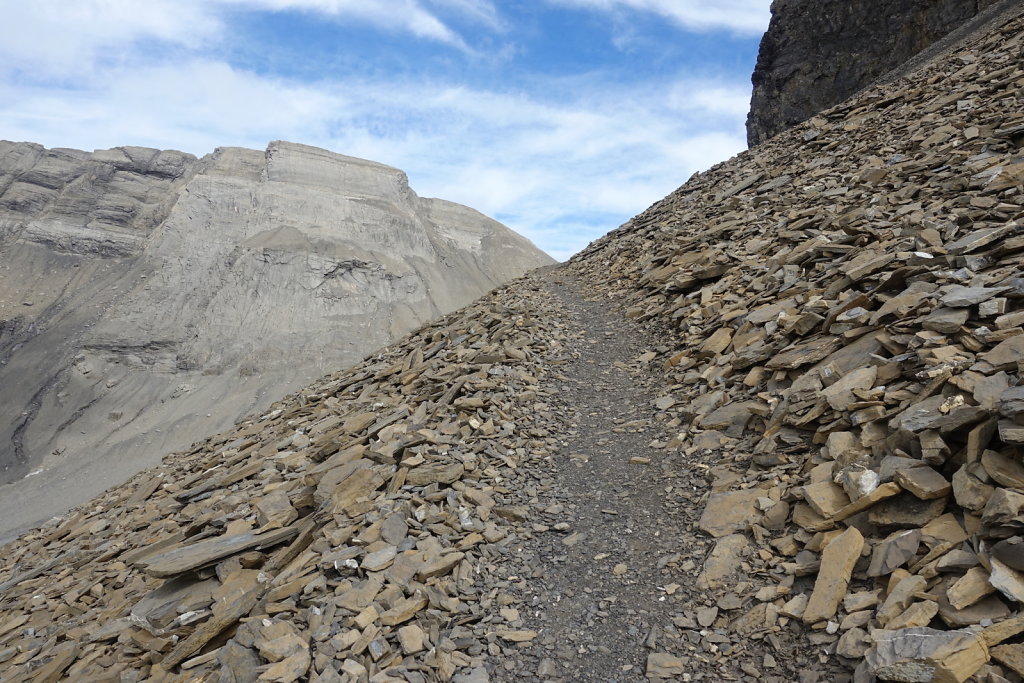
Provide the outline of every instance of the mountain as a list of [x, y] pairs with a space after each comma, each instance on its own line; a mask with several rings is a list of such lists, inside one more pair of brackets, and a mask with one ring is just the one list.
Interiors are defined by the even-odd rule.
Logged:
[[1024, 14], [1018, 10], [902, 78], [878, 85], [701, 174], [562, 265], [531, 271], [345, 369], [340, 369], [11, 542], [0, 561], [0, 675], [6, 680], [298, 681], [753, 681], [1012, 681], [1024, 674], [1024, 459], [1024, 151]]
[[472, 209], [443, 200], [419, 198], [398, 169], [293, 143], [273, 142], [263, 151], [224, 147], [201, 159], [179, 152], [127, 147], [90, 153], [3, 141], [0, 145], [0, 377], [4, 392], [0, 432], [0, 477], [18, 485], [0, 490], [6, 529], [45, 518], [83, 501], [204, 434], [222, 429], [336, 367], [348, 365], [422, 323], [464, 305], [492, 287], [552, 260], [523, 238]]
[[990, 6], [1013, 7], [1015, 0], [830, 0], [814, 2], [803, 0], [773, 0], [771, 24], [761, 41], [756, 68], [752, 76], [753, 92], [747, 123], [748, 143], [753, 146], [829, 107], [840, 103], [954, 31], [973, 24], [979, 12], [986, 18], [994, 11], [984, 12]]

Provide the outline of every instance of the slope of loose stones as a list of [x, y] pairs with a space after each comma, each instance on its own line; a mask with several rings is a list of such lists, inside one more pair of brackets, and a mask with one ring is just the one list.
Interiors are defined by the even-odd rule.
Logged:
[[[723, 448], [734, 460], [731, 484], [710, 497], [701, 527], [724, 543], [736, 532], [748, 535], [771, 567], [763, 592], [752, 586], [747, 592], [751, 613], [771, 606], [778, 627], [797, 617], [811, 625], [810, 640], [862, 667], [861, 675], [896, 676], [888, 663], [857, 664], [878, 640], [891, 652], [926, 654], [910, 644], [916, 628], [973, 629], [1021, 614], [1024, 590], [1020, 545], [1024, 523], [1023, 418], [1018, 408], [1024, 352], [1024, 177], [1020, 172], [1024, 134], [1024, 69], [1018, 56], [1024, 43], [1024, 21], [1014, 19], [906, 79], [877, 87], [701, 175], [574, 258], [569, 267], [596, 291], [624, 304], [629, 318], [674, 330], [660, 359], [672, 391], [659, 403], [668, 420], [679, 421], [677, 447], [687, 452]], [[948, 670], [958, 680], [983, 671], [1004, 675], [1012, 646], [992, 663], [976, 640], [960, 638], [970, 656]], [[862, 555], [842, 554], [842, 568], [833, 564], [829, 550], [854, 529], [866, 538]], [[846, 577], [852, 594], [879, 593], [878, 604], [843, 604]]]

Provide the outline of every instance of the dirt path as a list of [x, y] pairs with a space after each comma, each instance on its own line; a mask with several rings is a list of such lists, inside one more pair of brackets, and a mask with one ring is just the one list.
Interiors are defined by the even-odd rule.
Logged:
[[670, 666], [660, 671], [676, 680], [703, 681], [733, 680], [772, 683], [819, 680], [826, 672], [799, 631], [736, 633], [730, 623], [753, 605], [746, 593], [720, 596], [697, 587], [698, 574], [715, 543], [695, 527], [709, 489], [711, 468], [724, 460], [722, 451], [688, 455], [664, 445], [679, 430], [654, 405], [660, 381], [651, 337], [603, 301], [587, 297], [584, 285], [563, 269], [547, 271], [544, 287], [559, 300], [569, 318], [569, 338], [577, 339], [554, 394], [540, 410], [553, 416], [544, 429], [561, 437], [562, 449], [534, 466], [520, 470], [519, 480], [510, 484], [522, 506], [545, 511], [541, 519], [530, 519], [535, 534], [506, 547], [504, 580], [490, 586], [494, 597], [515, 606], [503, 616], [539, 635], [531, 642], [512, 647], [491, 646], [499, 666], [492, 681], [647, 681], [649, 656]]

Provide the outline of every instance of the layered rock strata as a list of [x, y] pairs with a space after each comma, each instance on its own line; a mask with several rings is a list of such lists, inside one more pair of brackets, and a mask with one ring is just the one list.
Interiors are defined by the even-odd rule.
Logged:
[[429, 319], [467, 304], [489, 288], [551, 260], [523, 238], [466, 206], [416, 196], [400, 170], [292, 143], [274, 142], [264, 151], [225, 147], [202, 159], [178, 152], [126, 147], [92, 153], [0, 142], [0, 386], [5, 387], [0, 427], [0, 478], [18, 485], [0, 490], [5, 529], [40, 520], [86, 499], [200, 435], [218, 430], [340, 365], [347, 365]]

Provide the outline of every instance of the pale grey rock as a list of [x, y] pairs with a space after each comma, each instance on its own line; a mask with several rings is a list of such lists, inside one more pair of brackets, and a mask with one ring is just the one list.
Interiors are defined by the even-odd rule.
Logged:
[[0, 536], [76, 505], [204, 434], [216, 432], [329, 371], [354, 362], [418, 325], [465, 305], [497, 285], [553, 260], [508, 228], [465, 206], [415, 195], [401, 170], [299, 144], [273, 141], [265, 151], [223, 147], [201, 159], [179, 152], [127, 147], [89, 153], [0, 140], [0, 383], [4, 388], [4, 409], [0, 417], [0, 482], [21, 481], [0, 490]]

